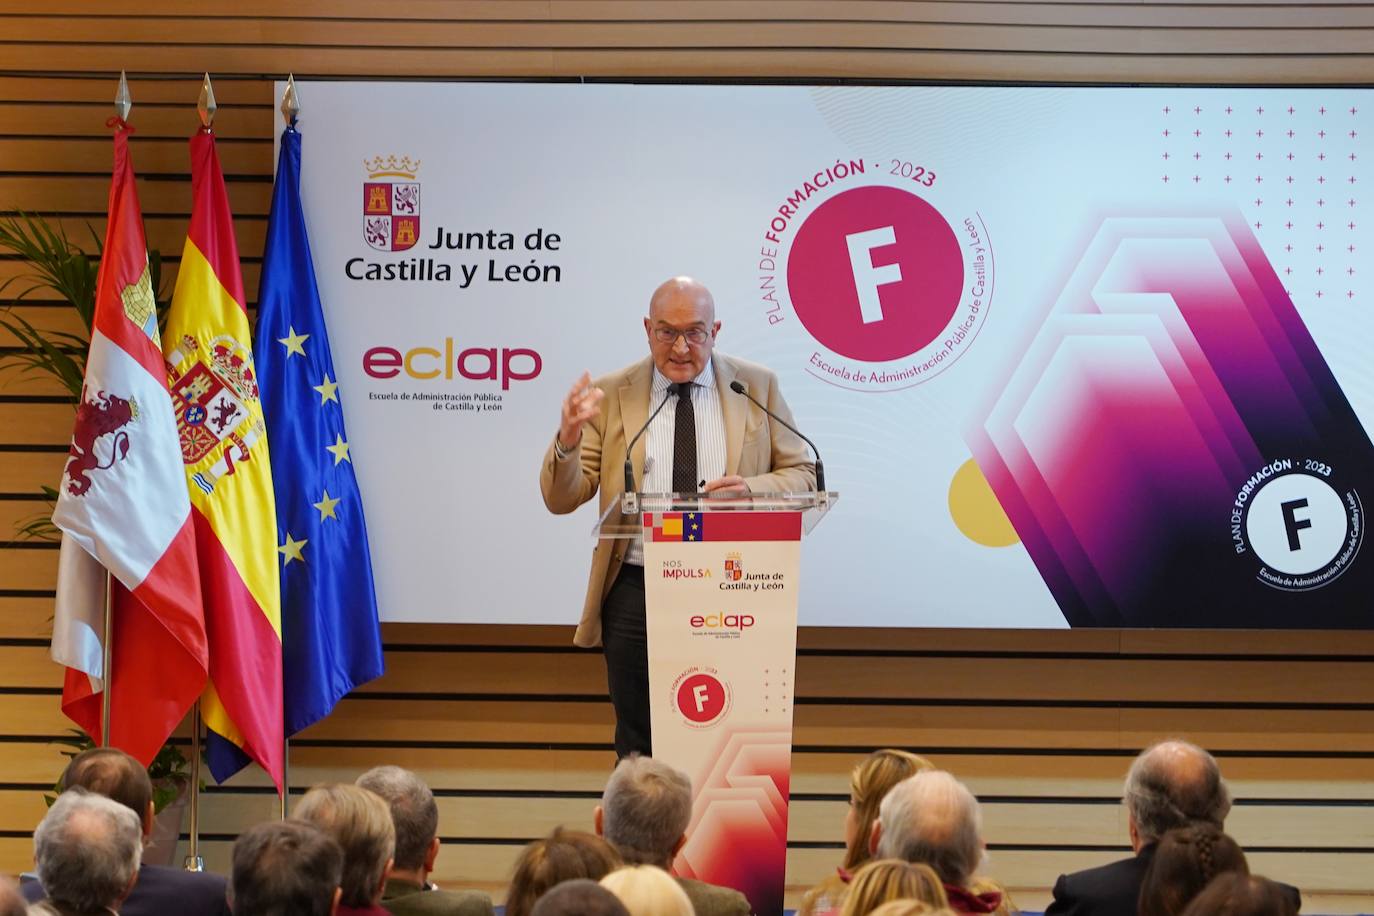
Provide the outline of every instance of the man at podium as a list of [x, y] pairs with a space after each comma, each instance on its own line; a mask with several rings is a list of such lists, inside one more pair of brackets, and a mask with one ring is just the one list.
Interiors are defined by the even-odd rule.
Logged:
[[[643, 430], [631, 456], [637, 490], [649, 493], [671, 492], [737, 496], [749, 493], [809, 491], [815, 489], [815, 469], [802, 439], [730, 388], [734, 381], [789, 424], [795, 425], [773, 372], [762, 366], [712, 351], [721, 327], [709, 289], [689, 277], [674, 277], [655, 289], [644, 324], [650, 356], [594, 381], [584, 372], [563, 401], [559, 429], [542, 462], [540, 482], [544, 502], [552, 513], [569, 513], [599, 493], [601, 512], [622, 497], [627, 443]], [[603, 646], [610, 697], [616, 713], [615, 749], [619, 758], [634, 752], [651, 754], [643, 553], [639, 539], [601, 539], [593, 552], [585, 604], [573, 642], [582, 647]]]

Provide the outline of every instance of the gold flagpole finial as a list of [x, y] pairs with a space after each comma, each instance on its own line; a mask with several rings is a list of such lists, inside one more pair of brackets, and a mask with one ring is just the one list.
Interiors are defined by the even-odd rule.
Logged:
[[122, 121], [126, 121], [132, 107], [132, 102], [125, 71], [121, 70], [120, 80], [114, 101], [116, 116]]
[[212, 127], [217, 108], [210, 78], [207, 71], [204, 77], [197, 108], [203, 128], [208, 129]]
[[285, 123], [289, 127], [294, 127], [301, 110], [298, 92], [294, 82], [294, 74], [289, 74], [287, 84], [281, 101], [280, 110]]

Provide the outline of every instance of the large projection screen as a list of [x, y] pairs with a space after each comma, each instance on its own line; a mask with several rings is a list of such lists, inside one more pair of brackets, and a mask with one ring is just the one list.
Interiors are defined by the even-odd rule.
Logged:
[[575, 623], [583, 600], [595, 505], [555, 518], [543, 508], [536, 477], [565, 393], [582, 370], [604, 375], [648, 355], [642, 322], [651, 290], [669, 275], [692, 274], [712, 288], [722, 324], [718, 350], [770, 366], [801, 427], [819, 444], [839, 503], [803, 547], [802, 625], [984, 627], [1146, 626], [1367, 627], [1374, 604], [1374, 561], [1364, 540], [1364, 501], [1374, 493], [1374, 320], [1370, 313], [1370, 91], [1334, 89], [748, 86], [302, 82], [303, 196], [354, 460], [364, 496], [384, 620], [440, 622]]

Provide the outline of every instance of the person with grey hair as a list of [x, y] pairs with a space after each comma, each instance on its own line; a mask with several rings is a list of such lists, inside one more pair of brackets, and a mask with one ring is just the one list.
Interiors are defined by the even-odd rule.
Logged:
[[975, 874], [982, 860], [984, 848], [980, 805], [971, 791], [948, 772], [929, 770], [915, 774], [893, 787], [882, 800], [870, 840], [870, 848], [875, 858], [897, 860], [928, 865], [942, 881], [952, 911], [965, 914], [996, 913], [1003, 904], [1003, 893], [986, 881], [975, 881]]
[[[1147, 747], [1133, 761], [1126, 776], [1123, 797], [1133, 855], [1125, 859], [1071, 874], [1060, 875], [1053, 888], [1053, 900], [1046, 911], [1046, 916], [1136, 916], [1143, 879], [1152, 861], [1160, 838], [1169, 830], [1204, 823], [1221, 830], [1232, 805], [1230, 791], [1213, 756], [1201, 747], [1182, 740], [1165, 740]], [[1296, 905], [1301, 905], [1297, 889], [1284, 885]]]
[[[692, 792], [690, 780], [684, 773], [649, 757], [632, 754], [619, 761], [604, 790], [601, 804], [594, 809], [594, 831], [614, 846], [627, 863], [653, 865], [671, 873], [672, 862], [686, 841], [686, 831], [691, 818]], [[747, 916], [752, 911], [748, 900], [739, 891], [677, 876], [677, 881], [691, 901], [697, 916]]]
[[395, 828], [396, 840], [393, 868], [383, 888], [381, 905], [395, 916], [492, 916], [494, 910], [490, 896], [481, 892], [440, 890], [428, 881], [441, 846], [438, 834], [438, 808], [431, 788], [415, 773], [397, 766], [379, 766], [368, 771], [356, 780], [356, 785], [381, 797], [388, 805]]
[[[207, 872], [191, 872], [178, 867], [143, 863], [140, 868], [134, 889], [120, 906], [120, 916], [159, 916], [174, 911], [180, 916], [228, 916], [225, 877]], [[125, 752], [113, 747], [97, 747], [85, 750], [71, 759], [57, 783], [61, 791], [80, 789], [106, 797], [127, 807], [141, 820], [144, 847], [151, 842], [155, 821], [152, 783], [143, 764]], [[41, 881], [27, 880], [21, 886], [21, 892], [30, 903], [40, 902], [46, 895]]]
[[230, 892], [234, 916], [334, 916], [338, 911], [342, 894], [343, 850], [335, 840], [315, 825], [298, 821], [272, 821], [254, 826], [240, 835], [233, 848]]
[[39, 877], [47, 893], [47, 899], [30, 907], [30, 913], [42, 916], [91, 916], [95, 914], [116, 913], [120, 904], [129, 894], [137, 880], [142, 851], [141, 825], [137, 816], [127, 807], [110, 799], [78, 789], [71, 789], [60, 794], [34, 833], [35, 863]]

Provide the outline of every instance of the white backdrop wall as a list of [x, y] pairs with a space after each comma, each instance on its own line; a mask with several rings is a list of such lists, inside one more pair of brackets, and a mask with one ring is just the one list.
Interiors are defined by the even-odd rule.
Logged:
[[[647, 354], [641, 322], [651, 290], [668, 275], [692, 274], [713, 288], [722, 325], [718, 348], [774, 368], [801, 428], [819, 443], [841, 502], [804, 546], [801, 623], [813, 625], [1065, 627], [1067, 618], [1024, 545], [978, 543], [955, 522], [988, 526], [986, 506], [951, 504], [951, 480], [973, 457], [973, 437], [1108, 219], [1203, 215], [1249, 226], [1366, 429], [1374, 417], [1374, 340], [1357, 253], [1368, 236], [1357, 191], [1368, 170], [1360, 127], [1368, 92], [1341, 90], [792, 87], [368, 83], [302, 83], [305, 205], [357, 471], [364, 491], [384, 619], [516, 623], [573, 622], [581, 605], [594, 509], [554, 518], [542, 507], [536, 476], [566, 389], [584, 368], [598, 376]], [[819, 240], [839, 210], [900, 200], [917, 242], [897, 249], [902, 281], [875, 283], [882, 320], [863, 323], [855, 301], [836, 319], [815, 304], [818, 288], [842, 274], [856, 297], [854, 275], [794, 252], [802, 233]], [[413, 248], [380, 251], [365, 239], [366, 184], [418, 184], [418, 230]], [[491, 379], [417, 377], [448, 363], [449, 340], [455, 356], [472, 347], [509, 357], [512, 375]], [[478, 375], [489, 361], [475, 352], [463, 366]], [[865, 249], [880, 270], [885, 248]], [[536, 231], [547, 241], [535, 251], [526, 242]], [[489, 250], [507, 232], [512, 250]]]

